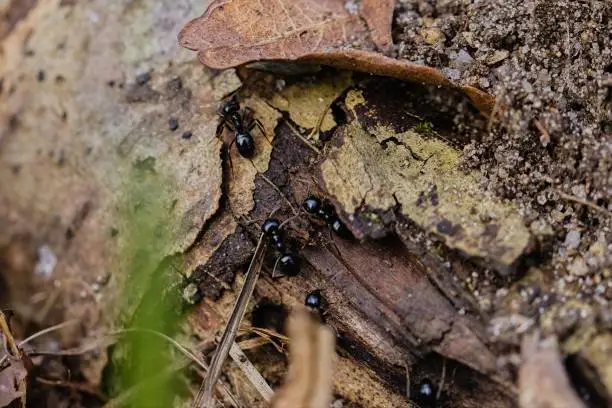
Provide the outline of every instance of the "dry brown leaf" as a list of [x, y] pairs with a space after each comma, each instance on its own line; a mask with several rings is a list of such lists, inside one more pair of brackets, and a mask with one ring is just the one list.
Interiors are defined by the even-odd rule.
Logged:
[[179, 34], [179, 41], [182, 46], [197, 51], [200, 61], [209, 67], [223, 69], [261, 60], [286, 60], [329, 65], [335, 67], [386, 76], [414, 82], [459, 88], [467, 94], [478, 109], [486, 115], [490, 114], [494, 104], [494, 97], [471, 86], [458, 86], [445, 77], [441, 72], [433, 68], [387, 57], [374, 51], [374, 44], [381, 50], [386, 50], [392, 45], [391, 26], [394, 2], [390, 0], [379, 1], [375, 0], [364, 1], [358, 13], [345, 5], [345, 0], [302, 0], [293, 2], [277, 1], [217, 0], [211, 4], [203, 16], [188, 23]]
[[303, 56], [299, 61], [329, 65], [334, 67], [396, 78], [402, 80], [410, 82], [455, 88], [461, 89], [470, 99], [476, 108], [486, 116], [490, 115], [495, 102], [495, 98], [483, 91], [468, 85], [456, 85], [435, 68], [429, 67], [391, 58], [375, 52], [356, 49], [344, 49], [331, 52], [318, 52]]
[[[368, 28], [356, 10], [346, 7], [344, 0], [301, 0], [289, 1], [285, 0], [269, 1], [234, 0], [228, 1], [218, 0], [211, 3], [202, 17], [193, 20], [186, 25], [179, 35], [179, 41], [182, 46], [199, 52], [199, 57], [202, 63], [208, 66], [221, 69], [237, 66], [252, 61], [282, 59], [294, 60], [310, 53], [329, 50], [357, 43], [363, 47], [373, 49], [373, 44], [368, 34]], [[376, 12], [368, 12], [371, 24], [380, 21], [374, 17]], [[381, 33], [385, 31], [390, 32], [390, 26], [377, 29], [377, 36], [382, 37]]]

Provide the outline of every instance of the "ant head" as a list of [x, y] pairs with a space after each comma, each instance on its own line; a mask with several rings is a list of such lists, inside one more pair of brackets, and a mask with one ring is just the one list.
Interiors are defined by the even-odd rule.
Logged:
[[222, 105], [221, 109], [222, 115], [227, 116], [231, 114], [240, 110], [240, 108], [236, 95], [233, 95], [229, 100]]
[[323, 298], [320, 290], [317, 289], [307, 294], [305, 298], [304, 304], [308, 307], [313, 309], [317, 309], [321, 307], [323, 302]]
[[270, 218], [266, 219], [262, 226], [262, 230], [266, 235], [270, 236], [274, 235], [278, 233], [280, 227], [280, 223], [277, 219], [273, 218]]

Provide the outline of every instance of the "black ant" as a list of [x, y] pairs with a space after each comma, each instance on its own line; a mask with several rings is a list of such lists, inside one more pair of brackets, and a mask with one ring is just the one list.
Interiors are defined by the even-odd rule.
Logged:
[[262, 126], [260, 122], [252, 117], [252, 112], [246, 108], [243, 114], [240, 113], [240, 106], [235, 94], [230, 99], [221, 106], [218, 112], [221, 117], [221, 121], [217, 128], [217, 138], [221, 133], [224, 127], [226, 127], [235, 132], [235, 136], [230, 145], [236, 143], [237, 150], [242, 157], [249, 158], [253, 157], [255, 150], [255, 143], [250, 131], [257, 126], [261, 132], [265, 134]]
[[300, 270], [300, 258], [286, 251], [286, 249], [280, 231], [281, 224], [277, 219], [269, 218], [263, 223], [262, 228], [263, 233], [270, 238], [274, 246], [282, 255], [277, 259], [275, 267], [277, 266], [282, 274], [289, 276], [296, 276]]
[[436, 393], [435, 386], [429, 379], [425, 378], [418, 385], [417, 396], [416, 394], [415, 400], [418, 404], [424, 407], [429, 408], [435, 407], [437, 398]]
[[321, 307], [323, 302], [323, 298], [320, 290], [315, 290], [309, 293], [308, 293], [305, 299], [304, 303], [306, 307], [317, 310]]
[[303, 207], [307, 213], [317, 216], [325, 221], [337, 235], [344, 239], [350, 239], [353, 237], [350, 231], [337, 215], [332, 205], [326, 201], [322, 202], [317, 198], [313, 196], [308, 196], [303, 203]]

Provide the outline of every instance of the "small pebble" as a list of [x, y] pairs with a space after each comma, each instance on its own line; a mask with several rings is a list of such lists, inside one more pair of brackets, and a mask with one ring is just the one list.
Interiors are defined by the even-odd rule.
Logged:
[[569, 249], [575, 249], [579, 247], [580, 243], [581, 235], [579, 231], [573, 230], [567, 233], [564, 244]]
[[505, 50], [496, 50], [493, 54], [486, 58], [485, 63], [488, 65], [494, 65], [502, 61], [508, 57], [509, 55], [509, 51]]
[[584, 259], [580, 256], [579, 256], [574, 259], [574, 260], [568, 267], [568, 271], [573, 275], [578, 276], [582, 276], [586, 275], [589, 271], [589, 269]]
[[424, 28], [426, 29], [421, 30], [421, 35], [427, 44], [434, 45], [439, 43], [443, 43], [446, 39], [440, 28], [436, 27]]
[[195, 304], [199, 302], [201, 300], [202, 296], [197, 285], [194, 283], [190, 283], [184, 288], [183, 293], [183, 298], [187, 303], [191, 304]]
[[473, 61], [472, 57], [468, 52], [463, 49], [459, 50], [459, 51], [455, 60], [455, 65], [459, 68], [465, 68], [470, 65]]

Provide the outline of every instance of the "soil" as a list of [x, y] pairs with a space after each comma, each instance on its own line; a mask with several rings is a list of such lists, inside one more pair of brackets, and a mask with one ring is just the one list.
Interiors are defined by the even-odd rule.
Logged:
[[[608, 279], [612, 261], [612, 127], [612, 3], [605, 1], [586, 2], [501, 0], [487, 1], [418, 1], [398, 2], [394, 22], [394, 41], [396, 57], [437, 67], [453, 80], [480, 88], [497, 96], [496, 108], [488, 124], [488, 130], [463, 147], [465, 167], [482, 171], [481, 186], [519, 204], [525, 221], [534, 231], [547, 232], [540, 243], [540, 250], [547, 260], [538, 264], [550, 282], [539, 283], [536, 291], [523, 296], [523, 305], [515, 307], [536, 320], [554, 305], [578, 298], [591, 314], [607, 308], [612, 295], [612, 286]], [[481, 303], [496, 303], [494, 298], [481, 299]], [[493, 313], [502, 314], [503, 307]], [[504, 290], [496, 295], [503, 297]]]

